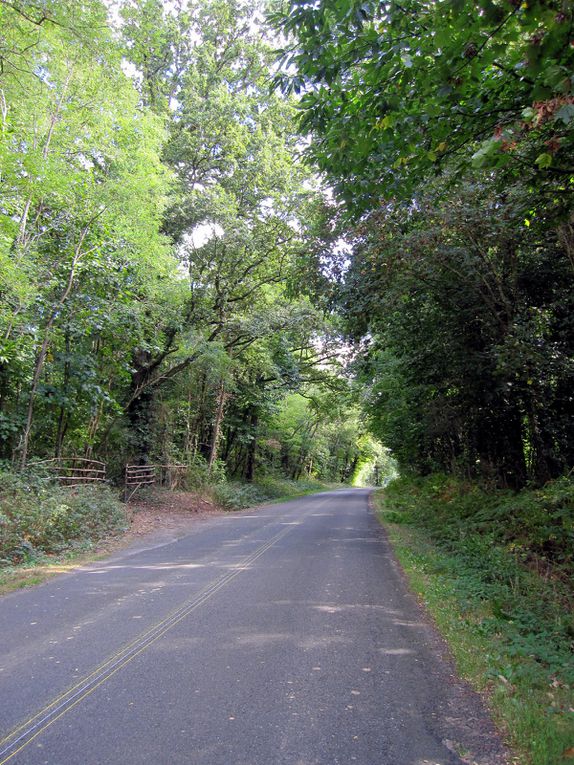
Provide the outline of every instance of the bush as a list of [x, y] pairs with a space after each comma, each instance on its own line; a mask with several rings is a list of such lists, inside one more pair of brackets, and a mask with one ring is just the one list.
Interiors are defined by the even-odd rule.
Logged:
[[325, 485], [317, 481], [310, 479], [293, 480], [269, 475], [257, 478], [256, 484], [266, 496], [269, 499], [276, 499], [284, 497], [297, 496], [307, 493], [318, 492], [326, 489]]
[[238, 482], [220, 483], [211, 487], [211, 493], [215, 501], [224, 508], [236, 510], [249, 507], [269, 501], [285, 498], [294, 497], [324, 490], [330, 487], [322, 483], [311, 479], [297, 480], [282, 478], [275, 476], [268, 475], [257, 478], [256, 482], [249, 484]]
[[214, 499], [219, 505], [227, 509], [238, 510], [262, 503], [269, 499], [265, 492], [257, 486], [253, 484], [246, 484], [232, 482], [228, 483], [223, 483], [213, 486], [211, 492]]
[[68, 488], [57, 485], [38, 473], [26, 473], [18, 474], [5, 470], [0, 472], [0, 563], [11, 564], [33, 559], [44, 553], [56, 553], [80, 544], [91, 544], [105, 536], [127, 526], [125, 513], [115, 493], [105, 485]]
[[417, 479], [400, 479], [392, 483], [384, 493], [384, 518], [391, 523], [407, 523], [425, 530], [444, 555], [442, 573], [451, 581], [464, 608], [481, 610], [489, 615], [482, 619], [481, 630], [498, 636], [515, 656], [525, 660], [534, 659], [549, 672], [559, 675], [568, 683], [574, 683], [574, 669], [569, 652], [573, 644], [574, 624], [571, 608], [573, 594], [571, 585], [574, 580], [574, 482], [568, 478], [557, 480], [538, 490], [488, 492], [478, 485], [465, 483], [451, 477], [435, 475]]
[[220, 460], [216, 460], [210, 471], [206, 460], [199, 455], [191, 459], [185, 476], [185, 488], [189, 490], [200, 490], [213, 485], [222, 483], [226, 480], [224, 463]]
[[460, 542], [473, 536], [490, 538], [490, 543], [502, 547], [513, 556], [532, 566], [536, 566], [564, 579], [570, 579], [574, 574], [574, 481], [567, 477], [551, 482], [541, 489], [516, 492], [499, 490], [487, 491], [478, 484], [466, 483], [450, 476], [434, 475], [425, 478], [396, 480], [389, 485], [386, 495], [388, 509], [400, 514], [398, 519], [427, 528], [440, 543], [458, 548]]

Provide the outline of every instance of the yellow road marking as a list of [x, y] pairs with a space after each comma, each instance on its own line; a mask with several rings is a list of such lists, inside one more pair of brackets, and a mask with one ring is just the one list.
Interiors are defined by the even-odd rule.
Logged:
[[[76, 684], [14, 730], [0, 742], [0, 746], [7, 744], [0, 752], [0, 757], [8, 755], [0, 761], [0, 765], [4, 765], [26, 747], [52, 725], [150, 646], [212, 597], [294, 528], [289, 525], [251, 554], [238, 563], [236, 569], [208, 585], [194, 597], [173, 611], [169, 615], [119, 650], [91, 673]], [[24, 741], [16, 750], [9, 751], [21, 741]]]

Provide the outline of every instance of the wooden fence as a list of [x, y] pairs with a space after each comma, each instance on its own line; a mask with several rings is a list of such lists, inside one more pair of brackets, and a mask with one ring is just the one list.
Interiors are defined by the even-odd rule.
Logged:
[[181, 481], [187, 470], [187, 466], [178, 464], [168, 465], [149, 464], [151, 465], [127, 465], [125, 469], [124, 488], [124, 498], [127, 503], [140, 488], [157, 484], [165, 486], [172, 490], [177, 488]]
[[55, 478], [64, 485], [70, 487], [97, 482], [102, 482], [106, 480], [106, 464], [97, 460], [80, 457], [59, 457], [55, 458], [36, 461], [30, 464], [41, 466], [47, 471], [51, 478]]
[[[74, 456], [37, 460], [29, 464], [40, 467], [48, 473], [49, 478], [54, 478], [64, 485], [70, 487], [98, 482], [106, 481], [106, 463], [97, 460]], [[188, 469], [186, 465], [178, 464], [162, 465], [158, 464], [140, 465], [133, 464], [125, 466], [124, 483], [124, 498], [127, 503], [139, 489], [146, 486], [159, 485], [174, 490], [180, 487]]]

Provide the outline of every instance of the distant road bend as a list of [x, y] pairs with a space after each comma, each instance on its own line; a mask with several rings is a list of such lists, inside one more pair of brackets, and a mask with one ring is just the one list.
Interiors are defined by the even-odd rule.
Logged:
[[192, 533], [176, 541], [125, 552], [37, 587], [7, 596], [0, 601], [1, 646], [0, 665], [0, 765], [342, 765], [462, 765], [498, 765], [504, 762], [504, 752], [478, 697], [456, 678], [439, 640], [406, 587], [379, 526], [368, 507], [368, 490], [348, 490], [319, 494], [257, 510], [231, 514], [199, 524]]

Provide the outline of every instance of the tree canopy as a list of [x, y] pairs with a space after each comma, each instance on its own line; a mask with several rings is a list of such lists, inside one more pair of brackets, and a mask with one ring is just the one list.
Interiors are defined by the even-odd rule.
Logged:
[[117, 478], [125, 462], [181, 462], [250, 481], [260, 470], [349, 481], [392, 473], [388, 448], [406, 470], [459, 472], [514, 486], [555, 477], [571, 467], [573, 214], [572, 209], [573, 61], [571, 4], [554, 0], [516, 3], [505, 0], [419, 2], [298, 2], [262, 4], [240, 0], [129, 0], [70, 3], [0, 0], [0, 458], [22, 467], [38, 457], [80, 454], [105, 458]]
[[[2, 191], [0, 214], [0, 457], [23, 467], [33, 458], [76, 454], [102, 456], [117, 474], [127, 461], [185, 462], [250, 480], [260, 465], [297, 476], [314, 471], [335, 480], [351, 477], [361, 425], [351, 428], [346, 456], [328, 456], [340, 447], [327, 439], [319, 457], [309, 458], [305, 448], [291, 449], [289, 428], [283, 433], [280, 414], [293, 396], [301, 395], [303, 417], [318, 422], [313, 400], [327, 395], [344, 400], [333, 415], [324, 407], [321, 417], [338, 422], [355, 407], [338, 349], [340, 332], [333, 313], [320, 308], [302, 277], [312, 222], [318, 219], [323, 193], [312, 171], [301, 162], [295, 123], [296, 103], [269, 88], [276, 57], [257, 7], [234, 0], [180, 3], [172, 8], [158, 0], [122, 1], [111, 10], [99, 0], [82, 3], [39, 3], [1, 2], [0, 76]], [[264, 444], [281, 443], [279, 460]]]
[[326, 172], [348, 205], [359, 212], [375, 207], [381, 199], [409, 198], [423, 178], [439, 174], [447, 166], [459, 176], [471, 166], [497, 168], [502, 183], [524, 175], [540, 186], [557, 183], [571, 189], [574, 124], [572, 23], [572, 5], [562, 0], [523, 2], [484, 0], [474, 3], [457, 0], [390, 2], [347, 0], [340, 2], [297, 2], [283, 4], [270, 18], [287, 37], [282, 60], [286, 68], [278, 78], [286, 92], [300, 92], [301, 127], [313, 137], [309, 153], [318, 168]]
[[[360, 348], [355, 367], [365, 389], [364, 405], [375, 433], [395, 452], [405, 470], [456, 472], [518, 487], [530, 480], [542, 483], [572, 467], [572, 306], [573, 266], [572, 209], [574, 114], [572, 7], [570, 3], [443, 0], [439, 2], [343, 2], [294, 2], [278, 5], [269, 16], [284, 39], [276, 82], [287, 93], [299, 93], [300, 127], [310, 137], [306, 156], [333, 186], [336, 197], [329, 226], [347, 243], [346, 265], [336, 271], [338, 286], [324, 291], [344, 315], [347, 331]], [[323, 238], [323, 262], [338, 262], [331, 238]]]

